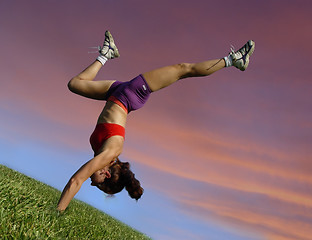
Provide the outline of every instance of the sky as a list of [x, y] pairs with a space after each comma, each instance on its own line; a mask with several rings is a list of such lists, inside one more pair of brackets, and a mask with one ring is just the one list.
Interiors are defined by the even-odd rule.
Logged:
[[80, 97], [67, 90], [67, 82], [97, 58], [90, 48], [102, 44], [105, 30], [110, 29], [122, 57], [107, 62], [95, 80], [112, 80], [127, 81], [141, 73], [163, 66], [184, 62], [197, 62], [225, 57], [233, 44], [237, 50], [250, 38], [257, 43], [247, 71], [242, 72], [233, 67], [224, 69], [208, 77], [184, 79], [152, 95], [143, 108], [129, 114], [126, 131], [126, 140], [120, 160], [128, 161], [145, 190], [141, 199], [137, 202], [130, 198], [125, 190], [111, 198], [90, 185], [89, 179], [84, 183], [76, 198], [90, 204], [155, 239], [168, 240], [178, 239], [215, 240], [307, 240], [312, 238], [312, 86], [311, 78], [312, 2], [303, 0], [221, 1], [196, 0], [146, 1], [141, 0], [45, 1], [1, 0], [0, 5], [0, 149], [1, 153], [0, 163], [62, 190], [72, 174], [93, 155], [89, 142], [89, 137], [95, 126], [97, 118], [105, 103]]

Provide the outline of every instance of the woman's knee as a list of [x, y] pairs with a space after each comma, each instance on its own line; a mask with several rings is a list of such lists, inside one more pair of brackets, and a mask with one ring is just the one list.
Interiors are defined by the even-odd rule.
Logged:
[[76, 92], [77, 88], [77, 84], [79, 80], [74, 77], [75, 78], [73, 78], [68, 82], [67, 86], [70, 91], [75, 92]]
[[180, 73], [179, 76], [180, 74], [180, 79], [183, 78], [192, 76], [192, 75], [194, 71], [193, 64], [189, 63], [181, 63], [176, 65], [175, 65], [178, 69]]

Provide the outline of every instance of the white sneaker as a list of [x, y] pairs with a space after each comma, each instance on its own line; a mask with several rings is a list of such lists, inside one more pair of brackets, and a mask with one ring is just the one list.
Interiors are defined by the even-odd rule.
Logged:
[[249, 40], [244, 46], [237, 51], [233, 51], [235, 50], [232, 48], [231, 49], [230, 57], [231, 55], [233, 62], [233, 66], [234, 66], [242, 71], [245, 71], [248, 66], [249, 62], [249, 57], [253, 54], [255, 47], [255, 42], [251, 40]]
[[120, 55], [117, 48], [115, 44], [112, 36], [110, 32], [108, 31], [106, 31], [105, 34], [105, 38], [102, 49], [99, 46], [99, 51], [101, 55], [102, 55], [108, 59], [111, 59], [119, 57]]

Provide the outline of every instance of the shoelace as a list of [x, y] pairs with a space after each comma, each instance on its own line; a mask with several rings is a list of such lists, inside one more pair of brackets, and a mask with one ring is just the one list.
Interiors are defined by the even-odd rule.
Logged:
[[235, 53], [235, 48], [231, 43], [231, 49], [230, 47], [231, 53]]
[[[88, 48], [97, 49], [97, 51], [88, 51], [88, 53], [99, 53], [97, 52], [101, 51], [102, 47], [100, 46], [96, 47], [90, 47]], [[108, 52], [110, 50], [114, 50], [114, 48], [110, 46], [110, 44], [107, 46], [105, 47], [108, 47]]]
[[235, 60], [236, 59], [235, 48], [231, 43], [230, 53], [232, 56], [233, 60]]
[[97, 49], [97, 51], [88, 51], [88, 53], [97, 53], [101, 50], [101, 46], [96, 46], [98, 47], [88, 47], [92, 49]]
[[243, 57], [246, 52], [247, 51], [245, 45], [237, 51], [235, 51], [235, 48], [232, 44], [230, 50], [231, 50], [230, 54], [232, 54], [232, 58], [235, 59], [237, 58], [237, 54], [235, 53], [240, 53]]

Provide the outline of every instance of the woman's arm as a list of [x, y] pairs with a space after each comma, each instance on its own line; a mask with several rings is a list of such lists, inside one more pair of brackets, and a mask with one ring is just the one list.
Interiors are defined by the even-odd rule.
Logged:
[[[74, 197], [79, 190], [84, 181], [86, 181], [92, 174], [98, 170], [103, 168], [108, 165], [119, 155], [121, 151], [120, 152], [121, 147], [116, 147], [121, 145], [114, 141], [106, 141], [111, 143], [110, 145], [116, 146], [112, 148], [112, 147], [105, 146], [104, 150], [98, 155], [83, 165], [70, 179], [64, 189], [61, 195], [60, 199], [58, 203], [57, 210], [64, 211], [67, 207], [70, 202]], [[111, 142], [115, 142], [113, 145]]]
[[[63, 190], [60, 199], [58, 203], [57, 210], [62, 211], [64, 211], [67, 207], [70, 202], [79, 190], [84, 181], [88, 178], [87, 175], [89, 175], [88, 170], [88, 169], [93, 168], [94, 163], [93, 162], [94, 158], [93, 158], [82, 166], [70, 179]], [[90, 177], [93, 174], [91, 173]]]

